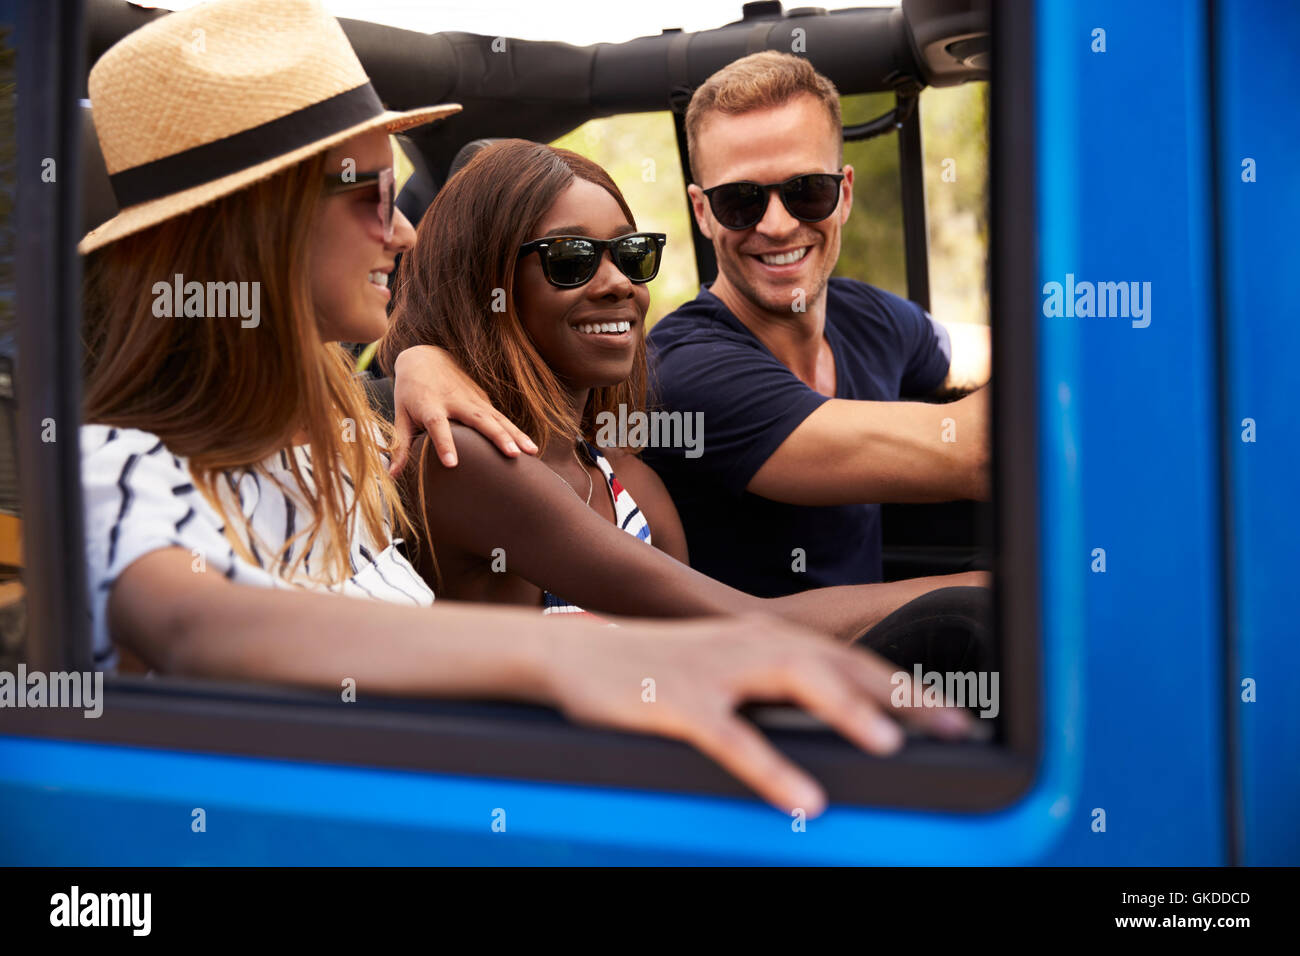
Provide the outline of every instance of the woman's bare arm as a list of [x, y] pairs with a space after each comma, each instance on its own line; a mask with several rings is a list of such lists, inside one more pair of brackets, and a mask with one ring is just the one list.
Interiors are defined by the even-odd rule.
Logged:
[[507, 570], [591, 611], [637, 617], [685, 617], [716, 614], [769, 613], [849, 641], [914, 597], [945, 585], [978, 583], [980, 579], [964, 575], [918, 579], [914, 581], [827, 588], [770, 600], [754, 597], [708, 577], [613, 526], [571, 493], [540, 460], [529, 457], [503, 459], [482, 436], [458, 424], [452, 427], [462, 460], [456, 469], [444, 468], [432, 454], [425, 457], [426, 513], [434, 540], [486, 558], [499, 548], [504, 550]]
[[837, 586], [810, 590], [769, 600], [767, 610], [774, 615], [850, 642], [855, 640], [894, 611], [916, 598], [939, 588], [962, 586], [987, 588], [992, 586], [991, 574], [982, 570], [962, 573], [923, 577], [874, 584]]
[[[747, 700], [790, 699], [871, 753], [890, 753], [901, 744], [901, 733], [884, 712], [894, 688], [890, 667], [873, 655], [839, 647], [798, 628], [761, 616], [663, 625], [636, 621], [614, 631], [589, 621], [548, 619], [534, 612], [466, 605], [419, 608], [313, 592], [239, 586], [216, 574], [192, 572], [189, 552], [164, 548], [137, 559], [116, 580], [108, 603], [112, 636], [161, 672], [207, 677], [288, 683], [340, 690], [346, 677], [355, 680], [358, 693], [522, 700], [553, 705], [577, 722], [676, 738], [692, 744], [785, 811], [799, 806], [814, 816], [826, 803], [822, 789], [734, 711]], [[970, 734], [971, 722], [957, 711], [911, 707], [904, 716], [911, 724], [948, 736]], [[642, 701], [642, 680], [656, 680], [655, 703]]]
[[[537, 615], [461, 604], [438, 609], [364, 600], [326, 593], [236, 585], [217, 573], [193, 573], [189, 553], [177, 548], [151, 552], [131, 564], [114, 584], [108, 605], [110, 633], [155, 669], [166, 673], [238, 680], [258, 680], [340, 689], [344, 677], [355, 679], [359, 693], [477, 696], [508, 683], [522, 700], [544, 701], [546, 691], [537, 680], [539, 662], [534, 658]], [[466, 654], [458, 636], [483, 630], [483, 653]]]
[[635, 617], [683, 617], [764, 611], [763, 602], [705, 576], [621, 530], [585, 504], [538, 458], [505, 459], [480, 435], [463, 426], [453, 425], [453, 437], [461, 456], [457, 468], [447, 469], [433, 454], [424, 455], [425, 511], [435, 549], [449, 546], [487, 559], [503, 549], [506, 570], [591, 611]]

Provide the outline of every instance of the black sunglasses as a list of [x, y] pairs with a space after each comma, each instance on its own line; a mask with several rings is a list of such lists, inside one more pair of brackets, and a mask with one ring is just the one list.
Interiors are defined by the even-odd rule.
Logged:
[[544, 276], [549, 283], [560, 288], [572, 288], [584, 285], [595, 276], [604, 252], [608, 250], [615, 265], [633, 283], [641, 284], [653, 280], [658, 272], [666, 235], [661, 233], [634, 233], [606, 240], [577, 236], [558, 236], [541, 238], [524, 244], [519, 248], [518, 259], [535, 251], [539, 253]]
[[389, 167], [378, 171], [354, 173], [348, 173], [349, 179], [344, 180], [342, 173], [330, 173], [325, 175], [326, 193], [330, 195], [376, 184], [379, 188], [378, 212], [385, 242], [391, 242], [394, 230], [394, 214], [396, 194], [395, 172]]
[[780, 183], [761, 184], [750, 181], [726, 183], [702, 191], [708, 199], [715, 219], [725, 228], [738, 231], [748, 229], [760, 222], [766, 213], [769, 202], [768, 195], [771, 190], [777, 190], [786, 209], [795, 218], [804, 222], [819, 222], [829, 217], [838, 206], [843, 174], [814, 173], [795, 176]]

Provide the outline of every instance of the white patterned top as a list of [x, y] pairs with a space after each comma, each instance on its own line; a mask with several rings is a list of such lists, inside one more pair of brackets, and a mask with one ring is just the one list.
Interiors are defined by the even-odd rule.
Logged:
[[[110, 588], [124, 570], [143, 555], [162, 548], [177, 547], [193, 554], [196, 566], [240, 584], [265, 587], [297, 587], [422, 606], [433, 603], [433, 592], [396, 547], [400, 539], [371, 542], [358, 513], [354, 518], [349, 552], [352, 574], [344, 583], [327, 586], [308, 577], [312, 560], [322, 561], [326, 543], [320, 537], [291, 582], [282, 578], [273, 555], [262, 555], [242, 527], [237, 532], [257, 561], [253, 564], [239, 557], [225, 536], [220, 516], [194, 484], [186, 460], [171, 453], [156, 435], [142, 430], [87, 424], [80, 432], [87, 560], [87, 583], [96, 668], [114, 670], [118, 657], [108, 632], [107, 605]], [[226, 472], [226, 487], [217, 484], [222, 503], [232, 512], [242, 512], [259, 541], [277, 551], [299, 530], [299, 516], [310, 513], [289, 467], [288, 454], [295, 454], [300, 471], [311, 480], [309, 446], [294, 446], [263, 463], [276, 480], [272, 483], [249, 469]], [[300, 539], [283, 559], [291, 566], [303, 544]], [[345, 476], [349, 496], [353, 483]]]

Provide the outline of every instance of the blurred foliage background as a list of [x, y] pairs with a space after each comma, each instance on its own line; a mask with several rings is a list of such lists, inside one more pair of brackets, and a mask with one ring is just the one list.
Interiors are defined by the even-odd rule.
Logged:
[[[920, 103], [930, 243], [931, 312], [946, 322], [988, 322], [987, 283], [987, 83], [973, 83], [951, 88], [924, 90]], [[624, 193], [642, 230], [665, 232], [669, 237], [661, 272], [651, 287], [650, 323], [696, 295], [699, 287], [690, 239], [690, 213], [679, 163], [671, 115], [666, 112], [623, 115], [590, 121], [553, 143], [589, 157], [606, 168]], [[891, 133], [865, 142], [845, 144], [845, 161], [855, 168], [854, 209], [847, 224], [836, 274], [856, 278], [906, 296], [897, 137]], [[844, 123], [859, 123], [887, 112], [893, 105], [892, 93], [845, 96], [842, 105]]]

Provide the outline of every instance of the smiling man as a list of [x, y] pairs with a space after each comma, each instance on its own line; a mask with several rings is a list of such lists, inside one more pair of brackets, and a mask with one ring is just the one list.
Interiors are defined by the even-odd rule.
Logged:
[[665, 410], [703, 414], [703, 454], [692, 458], [676, 448], [648, 448], [644, 457], [663, 477], [681, 514], [696, 569], [759, 596], [776, 596], [824, 586], [881, 580], [880, 502], [988, 497], [987, 392], [977, 392], [950, 404], [898, 401], [906, 397], [961, 394], [988, 382], [988, 329], [951, 331], [914, 303], [854, 279], [831, 278], [852, 204], [853, 168], [844, 164], [839, 98], [834, 85], [800, 57], [768, 51], [740, 59], [711, 76], [694, 94], [685, 123], [694, 181], [688, 188], [696, 223], [713, 244], [721, 275], [697, 297], [660, 321], [650, 335], [655, 397]]

